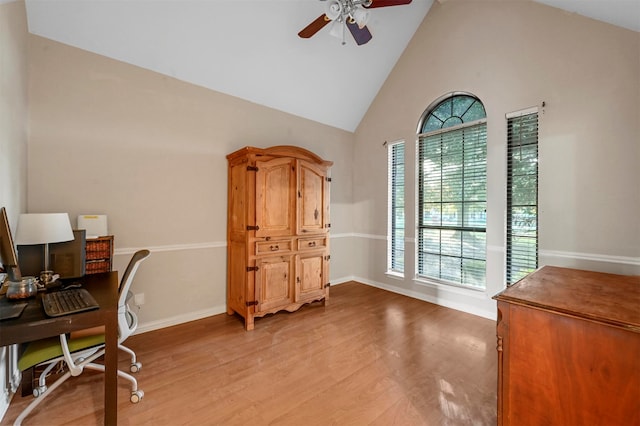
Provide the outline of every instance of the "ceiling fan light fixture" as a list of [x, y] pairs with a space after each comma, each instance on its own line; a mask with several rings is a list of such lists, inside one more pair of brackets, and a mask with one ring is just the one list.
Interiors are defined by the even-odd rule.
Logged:
[[352, 35], [358, 46], [368, 43], [372, 38], [371, 33], [367, 27], [370, 15], [369, 8], [376, 8], [410, 4], [413, 0], [319, 0], [325, 4], [325, 13], [317, 18], [299, 32], [298, 36], [305, 39], [311, 37], [327, 25], [331, 20], [330, 31], [331, 35], [342, 39], [342, 44], [345, 45], [345, 38], [346, 28]]
[[333, 21], [339, 18], [343, 15], [343, 7], [342, 3], [338, 0], [331, 0], [326, 3], [325, 9], [325, 13], [328, 18]]
[[367, 24], [370, 18], [370, 12], [359, 7], [354, 11], [353, 15], [353, 19], [360, 29], [364, 28]]
[[344, 41], [344, 27], [345, 27], [344, 23], [336, 20], [334, 20], [330, 25], [329, 30], [331, 36], [341, 39]]

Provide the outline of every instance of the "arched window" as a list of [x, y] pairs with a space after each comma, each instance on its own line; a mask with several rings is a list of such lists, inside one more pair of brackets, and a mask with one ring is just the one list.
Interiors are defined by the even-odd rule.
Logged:
[[433, 102], [422, 116], [418, 129], [418, 243], [417, 276], [425, 278], [480, 289], [485, 289], [486, 253], [486, 114], [483, 104], [477, 97], [466, 93], [452, 93]]

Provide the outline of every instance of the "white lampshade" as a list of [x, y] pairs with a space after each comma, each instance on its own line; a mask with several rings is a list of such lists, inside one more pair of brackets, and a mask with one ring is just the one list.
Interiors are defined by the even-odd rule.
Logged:
[[19, 217], [16, 235], [16, 245], [23, 245], [44, 244], [69, 241], [74, 240], [74, 236], [68, 214], [66, 213], [45, 213], [41, 214], [21, 214]]
[[330, 25], [330, 31], [329, 31], [331, 36], [344, 40], [344, 29], [345, 25], [343, 22], [337, 21], [332, 21]]
[[369, 20], [370, 16], [370, 12], [361, 7], [358, 7], [353, 14], [353, 17], [357, 24], [360, 29], [364, 28], [367, 24]]
[[343, 12], [343, 7], [341, 2], [337, 0], [329, 0], [325, 6], [325, 13], [327, 17], [331, 20], [335, 20], [341, 16]]

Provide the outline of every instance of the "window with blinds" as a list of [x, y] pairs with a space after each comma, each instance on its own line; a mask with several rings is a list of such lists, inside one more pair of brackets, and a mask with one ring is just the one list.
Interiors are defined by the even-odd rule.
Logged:
[[509, 286], [537, 268], [538, 264], [538, 116], [537, 111], [507, 117], [507, 184], [506, 265], [506, 281]]
[[389, 272], [401, 274], [404, 273], [404, 249], [405, 227], [405, 203], [404, 194], [405, 172], [405, 146], [403, 141], [399, 141], [388, 145], [388, 216], [389, 220], [388, 227], [388, 263], [387, 267]]
[[433, 278], [440, 281], [481, 289], [485, 288], [486, 264], [486, 115], [482, 103], [475, 97], [468, 95], [455, 95], [437, 104], [424, 118], [418, 140], [418, 276]]

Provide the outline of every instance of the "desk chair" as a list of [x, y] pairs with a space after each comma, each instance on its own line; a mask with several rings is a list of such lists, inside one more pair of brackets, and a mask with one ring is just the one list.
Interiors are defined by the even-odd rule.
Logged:
[[[39, 377], [39, 386], [32, 391], [36, 399], [23, 410], [13, 424], [19, 426], [22, 422], [41, 401], [71, 376], [77, 376], [81, 374], [84, 368], [102, 371], [106, 370], [104, 365], [92, 362], [105, 354], [105, 337], [103, 333], [69, 338], [64, 334], [59, 336], [28, 343], [18, 362], [20, 372], [38, 365], [47, 365]], [[134, 332], [138, 324], [137, 317], [133, 311], [129, 309], [127, 301], [133, 296], [129, 290], [136, 272], [141, 262], [147, 258], [150, 254], [149, 250], [140, 250], [133, 255], [125, 271], [119, 286], [118, 313], [118, 347], [132, 356], [130, 371], [137, 372], [141, 367], [141, 363], [137, 362], [135, 352], [125, 346], [121, 343]], [[131, 395], [129, 400], [133, 403], [137, 403], [142, 399], [144, 392], [138, 389], [137, 380], [129, 374], [118, 370], [118, 376], [127, 379], [131, 384]], [[46, 378], [52, 370], [60, 362], [67, 366], [67, 371], [50, 386], [46, 387]]]
[[133, 294], [130, 289], [133, 280], [139, 266], [150, 254], [149, 250], [144, 249], [136, 252], [132, 257], [124, 273], [119, 286], [118, 320], [119, 338], [119, 349], [127, 353], [131, 356], [130, 372], [137, 373], [141, 367], [141, 363], [137, 362], [135, 352], [121, 343], [134, 333], [138, 325], [138, 319], [134, 311], [130, 308], [128, 303], [131, 298], [133, 298]]

